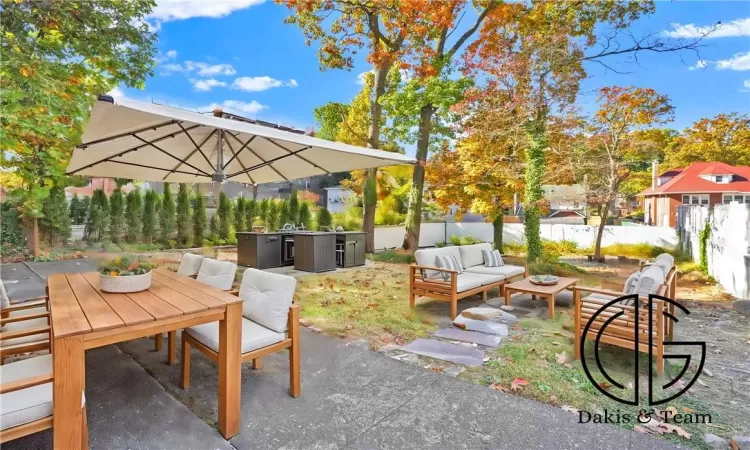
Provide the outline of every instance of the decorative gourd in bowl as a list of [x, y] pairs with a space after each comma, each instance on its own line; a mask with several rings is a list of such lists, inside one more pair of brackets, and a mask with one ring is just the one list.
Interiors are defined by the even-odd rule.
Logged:
[[100, 289], [105, 292], [116, 293], [131, 293], [143, 291], [147, 289], [151, 286], [151, 272], [155, 265], [138, 258], [133, 259], [126, 257], [119, 257], [101, 262], [99, 266], [100, 278]]

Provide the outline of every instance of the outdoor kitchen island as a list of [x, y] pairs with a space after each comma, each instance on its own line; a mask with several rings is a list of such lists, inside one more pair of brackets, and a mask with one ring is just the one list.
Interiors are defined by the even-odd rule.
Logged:
[[317, 272], [336, 271], [336, 233], [332, 232], [299, 232], [294, 234], [294, 268], [298, 270], [319, 273]]

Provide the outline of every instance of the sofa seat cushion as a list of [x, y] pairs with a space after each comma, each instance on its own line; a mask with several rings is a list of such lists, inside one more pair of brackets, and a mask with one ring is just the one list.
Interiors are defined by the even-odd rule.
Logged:
[[586, 300], [595, 300], [599, 302], [606, 303], [616, 299], [618, 297], [611, 295], [601, 294], [597, 293], [593, 293], [585, 297]]
[[[53, 386], [51, 382], [0, 395], [0, 402], [2, 406], [0, 414], [0, 429], [4, 430], [53, 415]], [[4, 384], [37, 376], [42, 376], [53, 372], [51, 353], [3, 365], [0, 371], [0, 383]]]
[[[48, 325], [48, 318], [38, 318], [23, 321], [7, 323], [2, 329], [2, 333], [16, 332], [34, 328], [43, 327]], [[48, 341], [49, 337], [47, 332], [42, 334], [38, 334], [26, 336], [5, 340], [0, 343], [0, 347], [5, 348], [9, 348], [17, 345]], [[31, 308], [26, 310], [14, 311], [9, 314], [10, 318], [47, 312], [46, 306], [35, 308]]]
[[[285, 333], [278, 333], [262, 326], [248, 319], [243, 317], [241, 326], [242, 332], [241, 353], [246, 353], [282, 341], [285, 337]], [[219, 352], [219, 321], [199, 325], [185, 329], [186, 333], [217, 353]]]
[[484, 286], [504, 280], [502, 276], [465, 272], [457, 277], [457, 291], [458, 293], [473, 289], [482, 286]]
[[250, 268], [244, 272], [240, 288], [239, 296], [243, 301], [243, 316], [277, 333], [286, 332], [288, 324], [289, 310], [293, 302], [296, 286], [296, 279], [290, 276], [266, 272]]
[[[441, 248], [435, 248], [421, 249], [414, 252], [416, 264], [420, 266], [435, 267], [436, 256], [455, 256], [461, 263], [461, 256], [458, 247], [445, 247]], [[442, 279], [440, 272], [432, 270], [425, 270], [422, 276], [426, 279]]]
[[492, 275], [503, 276], [504, 278], [508, 278], [524, 274], [526, 268], [519, 266], [510, 265], [506, 265], [495, 267], [487, 267], [480, 265], [466, 269], [466, 273], [474, 273], [488, 275]]
[[183, 256], [176, 274], [188, 277], [197, 275], [199, 271], [205, 256], [188, 253], [183, 255]]
[[464, 268], [472, 267], [484, 264], [484, 261], [482, 251], [484, 250], [493, 251], [491, 243], [482, 243], [480, 244], [476, 244], [460, 246], [458, 247], [463, 265]]

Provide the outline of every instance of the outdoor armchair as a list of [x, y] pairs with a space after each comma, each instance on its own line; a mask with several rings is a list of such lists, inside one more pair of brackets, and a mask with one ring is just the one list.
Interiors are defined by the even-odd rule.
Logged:
[[[290, 395], [297, 398], [301, 393], [300, 370], [299, 315], [299, 306], [293, 303], [293, 298], [296, 287], [296, 279], [289, 276], [265, 272], [251, 268], [245, 270], [238, 295], [243, 301], [241, 356], [241, 362], [252, 361], [252, 369], [260, 369], [261, 357], [289, 348], [290, 372]], [[184, 390], [188, 388], [190, 383], [190, 349], [194, 347], [214, 362], [218, 361], [219, 341], [219, 322], [215, 322], [186, 328], [182, 334], [182, 375], [181, 384]]]
[[183, 254], [183, 256], [176, 274], [183, 276], [192, 277], [196, 277], [200, 269], [202, 263], [205, 258], [204, 256], [189, 253]]
[[[51, 428], [53, 424], [53, 365], [52, 354], [46, 354], [14, 362], [4, 365], [0, 374], [0, 403], [2, 407], [0, 414], [0, 444], [13, 440]], [[88, 449], [88, 439], [85, 400], [82, 392], [82, 412], [83, 416], [82, 441], [82, 449]]]
[[[180, 267], [182, 268], [183, 261], [186, 265], [185, 271], [193, 270], [188, 266], [194, 266], [198, 258], [200, 258], [200, 266], [197, 272], [196, 277], [197, 281], [218, 289], [227, 291], [231, 290], [236, 275], [237, 265], [231, 262], [225, 261], [221, 261], [196, 255], [184, 254]], [[175, 362], [176, 354], [175, 350], [176, 340], [176, 332], [172, 331], [168, 333], [168, 363], [172, 366]], [[160, 334], [155, 336], [155, 351], [161, 351], [162, 335]]]

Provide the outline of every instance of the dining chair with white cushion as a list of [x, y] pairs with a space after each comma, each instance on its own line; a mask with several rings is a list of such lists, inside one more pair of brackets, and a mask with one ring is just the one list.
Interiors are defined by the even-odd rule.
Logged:
[[177, 274], [182, 276], [193, 277], [197, 275], [200, 269], [202, 263], [205, 258], [204, 256], [189, 253], [183, 254], [183, 256], [178, 269]]

